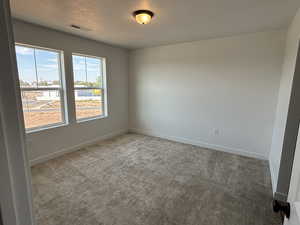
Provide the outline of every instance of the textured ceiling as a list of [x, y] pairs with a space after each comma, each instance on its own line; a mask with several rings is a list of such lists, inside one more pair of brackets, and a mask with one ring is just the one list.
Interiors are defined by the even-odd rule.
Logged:
[[[100, 41], [132, 49], [153, 46], [211, 38], [229, 36], [237, 34], [267, 30], [284, 28], [289, 24], [300, 5], [300, 0], [11, 0], [12, 15], [16, 18], [29, 22]], [[131, 15], [136, 9], [150, 9], [156, 14], [151, 24], [145, 25], [140, 25], [136, 23]], [[75, 24], [85, 28], [80, 31], [70, 28], [69, 24]]]

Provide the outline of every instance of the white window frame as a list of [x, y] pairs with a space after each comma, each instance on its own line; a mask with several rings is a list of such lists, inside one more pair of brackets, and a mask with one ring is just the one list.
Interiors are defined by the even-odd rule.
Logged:
[[[64, 55], [62, 50], [53, 49], [39, 46], [20, 43], [16, 42], [15, 46], [25, 47], [35, 49], [50, 51], [58, 53], [58, 59], [60, 86], [61, 87], [51, 87], [47, 88], [45, 87], [41, 88], [37, 87], [21, 87], [21, 84], [20, 87], [21, 95], [23, 95], [23, 91], [44, 91], [42, 90], [51, 91], [58, 91], [60, 95], [61, 114], [62, 122], [48, 124], [46, 125], [33, 127], [31, 128], [26, 128], [26, 133], [31, 133], [44, 130], [53, 128], [67, 125], [68, 123], [66, 101], [66, 96], [65, 91], [66, 93], [65, 82], [64, 64], [63, 61]], [[36, 58], [34, 54], [35, 66], [36, 67]], [[36, 77], [37, 81], [38, 83], [38, 77], [37, 79]], [[23, 105], [22, 107], [22, 112], [23, 110]], [[24, 117], [24, 113], [23, 111], [23, 115]], [[36, 69], [37, 72], [37, 68], [34, 69]]]
[[107, 87], [106, 68], [106, 58], [104, 57], [95, 56], [73, 52], [72, 55], [72, 63], [73, 79], [74, 79], [75, 76], [74, 71], [73, 56], [78, 56], [98, 59], [102, 61], [102, 87], [75, 87], [75, 81], [73, 80], [73, 90], [74, 88], [73, 94], [75, 94], [75, 89], [76, 90], [101, 90], [102, 96], [102, 102], [101, 107], [102, 111], [102, 115], [87, 117], [77, 119], [76, 112], [76, 102], [75, 95], [74, 96], [75, 110], [75, 114], [76, 122], [78, 122], [78, 123], [92, 120], [105, 118], [108, 117], [108, 112], [107, 93]]

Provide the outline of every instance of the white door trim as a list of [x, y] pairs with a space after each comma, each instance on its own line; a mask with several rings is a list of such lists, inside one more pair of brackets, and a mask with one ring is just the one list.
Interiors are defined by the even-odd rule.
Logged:
[[9, 0], [1, 0], [0, 3], [0, 64], [1, 69], [0, 72], [0, 177], [1, 181], [0, 190], [0, 202], [3, 225], [33, 225], [32, 199], [31, 194], [31, 179], [25, 146], [25, 136], [24, 123], [21, 108], [21, 100], [18, 80], [14, 42], [11, 19]]
[[291, 210], [290, 215], [290, 219], [285, 219], [284, 225], [300, 225], [300, 129], [298, 132], [297, 144], [296, 145], [294, 157], [294, 161], [293, 165], [289, 191], [288, 196], [288, 201], [290, 204]]

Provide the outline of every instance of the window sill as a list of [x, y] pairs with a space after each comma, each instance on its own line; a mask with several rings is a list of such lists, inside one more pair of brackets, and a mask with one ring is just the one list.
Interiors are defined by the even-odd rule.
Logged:
[[96, 120], [103, 119], [108, 117], [108, 115], [105, 115], [101, 116], [91, 117], [79, 119], [75, 122], [79, 123], [82, 123], [91, 121]]
[[[26, 134], [32, 134], [44, 131], [50, 130], [56, 128], [63, 127], [65, 127], [71, 124], [65, 123], [56, 123], [58, 124], [54, 124], [47, 126], [39, 127], [31, 129], [26, 129]], [[103, 115], [105, 116], [100, 116], [84, 118], [78, 120], [75, 122], [80, 123], [88, 122], [90, 121], [103, 119], [108, 117], [108, 115]]]
[[31, 134], [43, 131], [48, 130], [55, 128], [63, 127], [68, 125], [68, 123], [58, 123], [56, 124], [52, 124], [48, 126], [36, 127], [38, 128], [28, 129], [26, 130], [26, 134]]

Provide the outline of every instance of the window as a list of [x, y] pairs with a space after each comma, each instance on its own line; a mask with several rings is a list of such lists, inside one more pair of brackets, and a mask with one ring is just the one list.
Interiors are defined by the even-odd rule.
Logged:
[[64, 94], [62, 82], [61, 57], [62, 53], [60, 51], [44, 49], [40, 48], [16, 44], [16, 52], [19, 77], [25, 125], [27, 131], [53, 126], [65, 123], [64, 98]]
[[73, 54], [72, 58], [73, 60], [74, 89], [76, 112], [76, 119], [79, 120], [102, 117], [106, 116], [106, 110], [105, 103], [106, 105], [105, 74], [105, 62], [104, 58], [101, 58], [88, 56]]

